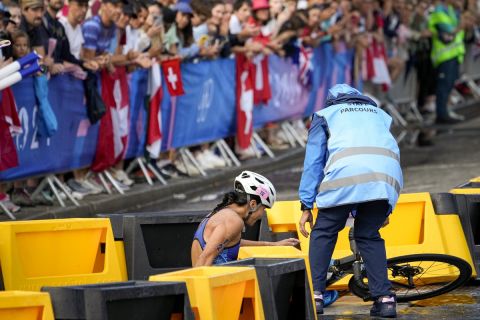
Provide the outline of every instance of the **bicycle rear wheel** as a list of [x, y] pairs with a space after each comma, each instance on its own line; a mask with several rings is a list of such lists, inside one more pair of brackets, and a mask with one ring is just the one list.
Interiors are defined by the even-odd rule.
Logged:
[[[393, 291], [396, 293], [398, 302], [405, 302], [430, 298], [436, 296], [446, 293], [455, 289], [462, 285], [471, 277], [472, 271], [470, 264], [462, 259], [452, 256], [440, 254], [416, 254], [396, 257], [387, 260], [388, 277], [392, 284]], [[368, 279], [364, 270], [360, 284], [352, 277], [349, 282], [349, 287], [352, 293], [368, 301], [370, 297], [368, 289]]]

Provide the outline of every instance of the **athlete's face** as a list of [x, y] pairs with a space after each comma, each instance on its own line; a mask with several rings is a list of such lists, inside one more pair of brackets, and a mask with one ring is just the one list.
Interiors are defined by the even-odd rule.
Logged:
[[[262, 218], [265, 212], [266, 207], [264, 205], [260, 205], [255, 211], [251, 213], [245, 221], [245, 223], [249, 226], [253, 226], [256, 222]], [[248, 205], [249, 205], [249, 209], [253, 209], [257, 207], [257, 203], [255, 200], [251, 200]]]

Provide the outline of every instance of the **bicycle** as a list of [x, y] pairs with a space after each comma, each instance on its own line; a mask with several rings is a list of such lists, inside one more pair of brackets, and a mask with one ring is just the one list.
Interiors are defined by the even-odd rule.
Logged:
[[[396, 294], [398, 302], [405, 302], [430, 298], [449, 292], [461, 286], [470, 279], [472, 272], [472, 268], [468, 262], [457, 257], [443, 254], [428, 254], [415, 254], [395, 257], [387, 259], [388, 277], [392, 284], [392, 289]], [[358, 250], [353, 237], [353, 228], [351, 228], [349, 234], [350, 248], [353, 254], [343, 258], [334, 260], [329, 268], [327, 282], [327, 287], [348, 275], [352, 275], [348, 285], [350, 292], [366, 301], [373, 300], [369, 293], [367, 277], [361, 254]]]

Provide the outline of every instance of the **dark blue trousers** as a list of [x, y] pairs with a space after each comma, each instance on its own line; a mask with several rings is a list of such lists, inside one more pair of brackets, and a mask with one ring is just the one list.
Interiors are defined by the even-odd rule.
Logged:
[[356, 209], [356, 213], [354, 225], [354, 237], [365, 264], [370, 292], [373, 297], [377, 297], [391, 294], [390, 290], [391, 284], [387, 275], [386, 254], [384, 241], [379, 234], [379, 230], [385, 221], [390, 206], [386, 200], [380, 200], [351, 205], [347, 205], [319, 210], [317, 218], [310, 236], [310, 248], [309, 255], [314, 291], [325, 292], [327, 272], [339, 232], [344, 228], [350, 212]]
[[437, 118], [441, 118], [444, 119], [449, 117], [448, 110], [448, 106], [449, 96], [452, 90], [459, 75], [459, 68], [460, 66], [457, 58], [455, 58], [444, 62], [437, 66], [436, 71], [436, 108]]

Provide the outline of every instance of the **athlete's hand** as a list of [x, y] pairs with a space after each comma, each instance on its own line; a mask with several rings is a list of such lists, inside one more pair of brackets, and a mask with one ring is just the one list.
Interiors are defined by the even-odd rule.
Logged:
[[277, 246], [295, 246], [299, 244], [301, 242], [298, 239], [294, 238], [289, 238], [280, 241], [274, 242], [274, 245]]
[[382, 228], [387, 226], [390, 222], [389, 219], [389, 218], [388, 216], [382, 226]]
[[299, 224], [301, 234], [305, 237], [308, 238], [309, 234], [306, 230], [305, 228], [305, 224], [308, 222], [310, 225], [310, 229], [314, 228], [313, 227], [313, 217], [311, 211], [312, 210], [304, 210], [301, 218]]

